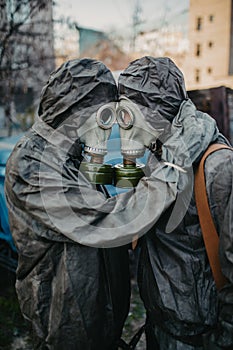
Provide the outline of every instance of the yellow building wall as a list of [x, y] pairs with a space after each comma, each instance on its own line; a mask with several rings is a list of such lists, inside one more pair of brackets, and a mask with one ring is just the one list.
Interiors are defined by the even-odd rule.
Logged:
[[[230, 50], [231, 18], [231, 0], [190, 0], [189, 19], [189, 52], [180, 67], [184, 74], [186, 81], [186, 86], [188, 90], [207, 88], [221, 85], [225, 85], [233, 88], [233, 76], [228, 75], [229, 66]], [[201, 28], [197, 30], [198, 20]], [[199, 55], [197, 54], [198, 48], [199, 44]]]

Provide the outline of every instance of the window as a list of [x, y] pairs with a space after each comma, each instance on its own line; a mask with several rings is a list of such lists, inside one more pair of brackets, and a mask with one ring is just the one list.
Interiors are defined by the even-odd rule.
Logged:
[[208, 47], [211, 48], [213, 47], [213, 42], [211, 41], [208, 42]]
[[212, 69], [213, 68], [209, 67], [207, 69], [208, 74], [212, 74]]
[[195, 79], [196, 83], [199, 83], [200, 81], [200, 69], [196, 69], [195, 72]]
[[210, 14], [212, 15], [209, 15], [209, 21], [212, 22], [214, 21], [214, 15]]
[[201, 45], [200, 44], [196, 44], [196, 56], [198, 56], [198, 58], [201, 54]]
[[196, 26], [196, 30], [200, 31], [202, 28], [202, 18], [200, 17], [197, 18]]

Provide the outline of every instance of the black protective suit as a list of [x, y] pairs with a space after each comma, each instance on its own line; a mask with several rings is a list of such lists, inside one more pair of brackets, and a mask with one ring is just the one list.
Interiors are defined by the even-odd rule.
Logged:
[[[56, 71], [52, 73], [42, 92], [37, 121], [15, 147], [7, 163], [5, 185], [5, 190], [9, 213], [10, 228], [18, 251], [18, 265], [16, 278], [16, 288], [22, 313], [30, 322], [35, 334], [35, 349], [68, 350], [114, 350], [121, 335], [123, 325], [129, 309], [129, 279], [127, 246], [122, 246], [147, 232], [160, 216], [174, 201], [178, 192], [177, 184], [180, 177], [180, 171], [161, 163], [154, 171], [152, 166], [150, 176], [142, 179], [135, 190], [110, 198], [89, 182], [80, 169], [80, 164], [86, 161], [80, 134], [81, 129], [89, 133], [92, 128], [97, 138], [103, 130], [99, 130], [95, 119], [97, 111], [107, 103], [116, 101], [118, 97], [115, 82], [110, 72], [102, 63], [88, 59], [68, 61]], [[167, 144], [167, 150], [176, 149], [180, 141], [172, 136]], [[184, 165], [183, 149], [179, 147], [178, 155], [180, 167]], [[176, 158], [169, 156], [169, 161], [173, 162]]]
[[[202, 151], [211, 143], [221, 138], [212, 118], [196, 112], [191, 102], [182, 95], [182, 104], [175, 105], [177, 116], [171, 122], [170, 135], [166, 134], [163, 146], [163, 160], [159, 162], [152, 156], [149, 163], [150, 176], [141, 179], [136, 189], [109, 199], [91, 184], [79, 170], [80, 163], [84, 161], [78, 132], [104, 104], [116, 100], [116, 87], [111, 74], [101, 63], [88, 60], [75, 60], [65, 64], [52, 74], [42, 93], [38, 120], [27, 134], [18, 142], [7, 164], [5, 187], [11, 230], [19, 255], [16, 287], [22, 311], [26, 318], [30, 320], [38, 340], [37, 349], [113, 349], [121, 333], [123, 323], [128, 311], [129, 289], [127, 251], [123, 249], [109, 250], [98, 249], [122, 246], [130, 242], [137, 236], [141, 236], [150, 230], [164, 212], [179, 198], [183, 204], [187, 198], [179, 194], [189, 192], [188, 176], [193, 165], [199, 158]], [[210, 278], [207, 291], [213, 291], [216, 298], [216, 291], [202, 243], [201, 247], [207, 268], [206, 273]], [[153, 296], [155, 275], [150, 273], [150, 264], [143, 260], [150, 283], [150, 289]], [[155, 247], [151, 243], [150, 258], [154, 256]], [[168, 106], [174, 106], [174, 99], [167, 98]], [[179, 318], [173, 317], [171, 324], [179, 324]], [[153, 100], [153, 84], [149, 82], [149, 86], [152, 92], [151, 101]], [[223, 256], [228, 263], [229, 253]], [[154, 120], [153, 113], [149, 113], [150, 120]], [[146, 64], [144, 72], [150, 72]], [[174, 266], [167, 265], [170, 269], [174, 270]], [[147, 106], [141, 110], [148, 111]], [[146, 76], [143, 85], [148, 81]]]
[[[72, 240], [56, 228], [46, 225], [46, 210], [40, 198], [44, 186], [39, 187], [40, 175], [46, 179], [45, 185], [51, 189], [49, 196], [54, 197], [57, 213], [64, 229], [69, 223], [69, 216], [66, 216], [65, 205], [59, 209], [59, 202], [54, 174], [61, 173], [63, 191], [75, 201], [79, 166], [82, 159], [81, 146], [77, 138], [67, 151], [64, 144], [67, 135], [72, 134], [73, 114], [78, 119], [79, 111], [87, 109], [87, 117], [100, 105], [117, 99], [117, 90], [113, 76], [102, 63], [88, 59], [67, 62], [50, 76], [49, 80], [42, 92], [39, 114], [46, 124], [55, 129], [63, 124], [67, 132], [57, 145], [51, 143], [32, 129], [20, 141], [8, 162], [6, 178], [6, 193], [9, 205], [9, 213], [11, 229], [19, 255], [16, 287], [22, 312], [26, 319], [30, 320], [35, 336], [34, 349], [56, 349], [83, 350], [116, 349], [128, 311], [130, 291], [128, 264], [128, 252], [126, 246], [106, 249], [95, 248], [82, 245]], [[64, 149], [64, 161], [59, 155]], [[48, 147], [48, 152], [43, 151]]]
[[[209, 156], [205, 164], [206, 186], [211, 210], [220, 238], [219, 253], [222, 271], [229, 281], [221, 290], [217, 292], [206, 253], [198, 218], [194, 195], [187, 199], [178, 193], [176, 202], [172, 204], [160, 218], [156, 224], [146, 235], [141, 238], [141, 251], [139, 259], [138, 280], [141, 296], [147, 311], [148, 321], [147, 333], [148, 337], [148, 349], [172, 350], [203, 349], [203, 337], [206, 343], [205, 348], [209, 350], [220, 349], [233, 349], [233, 152], [229, 150], [221, 150]], [[182, 74], [172, 61], [167, 58], [159, 58], [145, 57], [131, 63], [119, 77], [119, 93], [125, 96], [138, 105], [146, 121], [154, 128], [161, 127], [163, 118], [179, 125], [181, 137], [183, 128], [189, 129], [189, 137], [186, 142], [192, 162], [192, 167], [194, 171], [208, 145], [214, 142], [227, 143], [225, 139], [220, 135], [207, 115], [198, 111], [188, 98]], [[161, 161], [166, 160], [166, 140], [160, 139], [163, 144]], [[153, 163], [156, 156], [152, 155], [148, 163]]]

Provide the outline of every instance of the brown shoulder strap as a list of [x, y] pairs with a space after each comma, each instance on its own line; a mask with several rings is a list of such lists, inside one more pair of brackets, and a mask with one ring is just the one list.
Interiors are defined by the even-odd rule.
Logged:
[[205, 161], [208, 155], [218, 150], [227, 148], [233, 150], [232, 148], [226, 145], [220, 144], [212, 144], [207, 150], [203, 156], [196, 172], [195, 177], [195, 183], [194, 187], [196, 204], [200, 223], [201, 228], [206, 249], [215, 282], [218, 289], [222, 288], [227, 281], [227, 279], [222, 275], [220, 264], [218, 251], [219, 243], [219, 237], [214, 224], [210, 210], [207, 195], [205, 183], [204, 167]]

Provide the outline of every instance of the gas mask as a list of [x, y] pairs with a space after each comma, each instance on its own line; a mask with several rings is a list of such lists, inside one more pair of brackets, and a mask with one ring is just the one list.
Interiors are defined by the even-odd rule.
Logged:
[[81, 142], [85, 144], [84, 148], [85, 158], [86, 160], [90, 159], [91, 160], [82, 162], [80, 167], [80, 171], [83, 172], [90, 182], [96, 184], [112, 184], [113, 174], [113, 170], [112, 166], [108, 164], [104, 164], [104, 157], [107, 153], [107, 142], [110, 136], [112, 127], [116, 120], [116, 102], [112, 102], [107, 104], [100, 107], [97, 112], [93, 113], [79, 128], [78, 132]]
[[120, 127], [121, 147], [121, 152], [123, 156], [123, 164], [119, 164], [115, 166], [115, 185], [118, 187], [132, 187], [136, 186], [141, 177], [145, 176], [145, 166], [141, 164], [136, 164], [136, 159], [141, 157], [144, 155], [146, 148], [150, 148], [152, 144], [156, 144], [156, 141], [163, 132], [163, 128], [157, 129], [153, 128], [150, 124], [146, 122], [145, 118], [137, 105], [124, 96], [121, 96], [118, 105], [116, 118]]
[[[86, 156], [86, 160], [91, 160], [82, 162], [80, 169], [92, 184], [112, 184], [113, 180], [116, 187], [127, 188], [135, 187], [140, 179], [145, 175], [145, 165], [136, 162], [136, 158], [140, 158], [144, 155], [146, 148], [150, 147], [162, 133], [164, 129], [155, 129], [147, 123], [141, 111], [137, 105], [125, 97], [121, 95], [119, 103], [113, 102], [107, 104], [100, 107], [96, 113], [94, 113], [79, 127], [78, 132], [80, 140], [84, 145], [84, 151]], [[120, 128], [121, 148], [121, 153], [123, 157], [123, 164], [118, 164], [113, 167], [108, 164], [104, 164], [104, 157], [107, 153], [107, 142], [110, 137], [113, 124], [117, 122]]]

